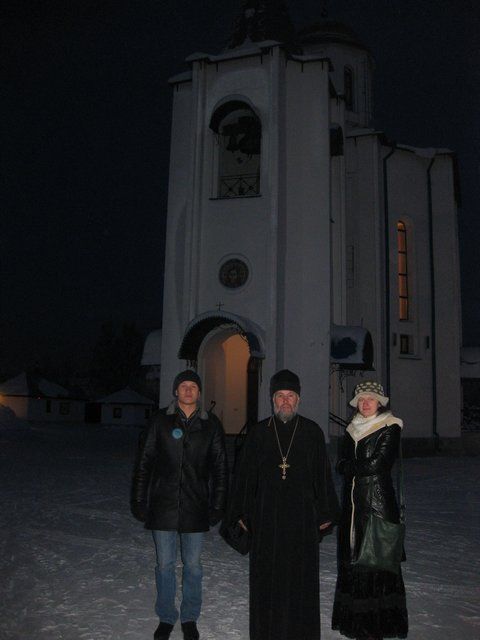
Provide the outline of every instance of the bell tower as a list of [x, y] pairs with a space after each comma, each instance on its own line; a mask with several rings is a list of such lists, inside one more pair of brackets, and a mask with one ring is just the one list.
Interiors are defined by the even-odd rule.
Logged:
[[191, 70], [171, 79], [173, 101], [162, 342], [161, 404], [168, 404], [172, 377], [189, 363], [204, 377], [204, 404], [216, 403], [215, 413], [222, 419], [227, 432], [238, 432], [245, 420], [270, 414], [269, 378], [277, 369], [288, 368], [298, 373], [302, 381], [302, 411], [327, 424], [330, 344], [330, 141], [329, 120], [331, 89], [329, 81], [330, 63], [323, 54], [303, 54], [293, 43], [294, 30], [283, 1], [246, 0], [241, 7], [228, 47], [219, 54], [196, 53], [187, 58]]

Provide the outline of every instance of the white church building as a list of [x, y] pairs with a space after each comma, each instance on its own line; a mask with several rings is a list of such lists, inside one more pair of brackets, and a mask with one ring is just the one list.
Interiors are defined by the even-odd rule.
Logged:
[[350, 27], [324, 20], [296, 33], [281, 2], [245, 1], [242, 6], [229, 47], [219, 54], [195, 53], [187, 59], [191, 70], [172, 79], [173, 105], [161, 356], [160, 405], [171, 401], [171, 382], [178, 371], [192, 365], [204, 379], [203, 399], [207, 409], [212, 401], [227, 433], [238, 433], [245, 423], [270, 414], [269, 381], [272, 374], [283, 367], [293, 370], [302, 378], [301, 413], [316, 420], [330, 437], [340, 434], [340, 428], [328, 419], [331, 413], [346, 419], [352, 388], [362, 378], [379, 380], [386, 387], [394, 412], [405, 420], [404, 436], [416, 447], [451, 446], [460, 441], [461, 405], [460, 376], [461, 319], [457, 225], [456, 157], [449, 149], [422, 149], [391, 142], [385, 132], [372, 128], [374, 59]]

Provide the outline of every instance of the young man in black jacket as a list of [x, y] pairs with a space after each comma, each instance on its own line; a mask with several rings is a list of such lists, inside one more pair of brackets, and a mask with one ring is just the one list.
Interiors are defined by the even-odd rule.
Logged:
[[179, 615], [175, 603], [176, 585], [175, 570], [178, 540], [180, 545], [183, 566], [180, 616], [184, 640], [196, 640], [200, 637], [196, 625], [201, 609], [202, 568], [201, 553], [204, 533], [222, 518], [226, 501], [228, 482], [228, 471], [223, 428], [218, 418], [200, 410], [201, 379], [195, 371], [186, 370], [176, 376], [173, 386], [175, 400], [165, 414], [155, 414], [145, 435], [141, 440], [133, 477], [131, 503], [132, 514], [152, 530], [156, 553], [156, 577], [157, 597], [155, 610], [161, 621], [154, 635], [154, 640], [168, 640]]

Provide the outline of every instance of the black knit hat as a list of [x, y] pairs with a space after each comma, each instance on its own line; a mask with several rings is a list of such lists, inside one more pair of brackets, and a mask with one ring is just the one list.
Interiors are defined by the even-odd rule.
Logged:
[[284, 390], [291, 390], [300, 395], [301, 387], [299, 377], [294, 373], [288, 369], [284, 369], [273, 375], [270, 382], [270, 395], [273, 396], [277, 391]]
[[175, 395], [179, 385], [183, 382], [189, 381], [194, 383], [198, 385], [200, 392], [202, 389], [202, 385], [201, 380], [199, 376], [195, 371], [191, 370], [185, 370], [176, 375], [173, 384], [173, 390], [172, 388], [173, 395]]

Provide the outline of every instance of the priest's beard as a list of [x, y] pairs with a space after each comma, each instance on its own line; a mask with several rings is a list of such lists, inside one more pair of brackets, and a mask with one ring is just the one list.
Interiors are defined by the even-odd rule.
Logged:
[[282, 409], [274, 410], [275, 417], [276, 417], [284, 423], [293, 419], [297, 414], [297, 407], [295, 407], [291, 412], [287, 411], [283, 411]]

